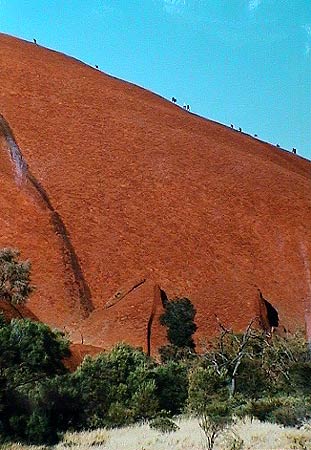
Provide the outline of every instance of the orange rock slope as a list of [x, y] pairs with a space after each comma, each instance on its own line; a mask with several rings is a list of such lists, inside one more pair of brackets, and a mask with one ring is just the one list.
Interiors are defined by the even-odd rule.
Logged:
[[[153, 350], [165, 342], [165, 331], [157, 322], [162, 310], [161, 291], [169, 297], [188, 296], [197, 308], [197, 341], [211, 337], [217, 328], [216, 315], [225, 325], [240, 329], [261, 312], [258, 288], [277, 310], [281, 325], [291, 329], [308, 325], [311, 309], [311, 282], [310, 267], [311, 245], [311, 164], [304, 159], [221, 125], [189, 113], [157, 95], [131, 84], [106, 75], [70, 57], [6, 35], [0, 35], [0, 112], [3, 116], [0, 146], [0, 245], [20, 248], [23, 258], [32, 260], [34, 282], [37, 287], [27, 306], [41, 320], [68, 332], [74, 342], [80, 343], [82, 334], [85, 344], [107, 348], [120, 339]], [[16, 148], [22, 153], [24, 173], [20, 174], [11, 153]]]

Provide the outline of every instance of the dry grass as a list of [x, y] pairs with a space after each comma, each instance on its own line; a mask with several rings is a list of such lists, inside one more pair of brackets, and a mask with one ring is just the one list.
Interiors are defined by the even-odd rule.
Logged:
[[[204, 437], [196, 419], [189, 419], [183, 418], [177, 421], [180, 429], [173, 433], [163, 434], [149, 428], [148, 424], [111, 430], [97, 430], [79, 433], [66, 433], [62, 442], [55, 446], [53, 450], [138, 450], [205, 450]], [[266, 423], [261, 423], [256, 420], [252, 421], [248, 419], [237, 424], [234, 429], [235, 434], [229, 433], [219, 437], [214, 450], [311, 450], [311, 427], [306, 427], [302, 429], [286, 428], [277, 425]], [[7, 450], [41, 450], [45, 447], [26, 446], [19, 444], [13, 444], [9, 446], [3, 447]], [[238, 446], [238, 440], [243, 441], [243, 446]], [[239, 437], [234, 444], [235, 436]]]
[[[239, 422], [234, 428], [235, 433], [243, 442], [241, 449], [246, 450], [306, 450], [311, 449], [311, 429], [306, 428], [304, 429], [286, 428], [275, 424], [267, 423], [262, 423], [257, 420], [250, 421], [249, 419]], [[231, 449], [229, 443], [233, 441], [232, 435], [219, 441], [217, 449]]]

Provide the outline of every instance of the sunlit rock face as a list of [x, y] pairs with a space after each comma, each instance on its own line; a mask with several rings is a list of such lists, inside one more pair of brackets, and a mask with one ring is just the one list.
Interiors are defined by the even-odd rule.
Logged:
[[[33, 282], [37, 288], [27, 306], [36, 317], [67, 332], [75, 342], [108, 348], [121, 339], [148, 349], [148, 333], [151, 329], [151, 353], [165, 342], [165, 332], [159, 324], [158, 318], [162, 311], [161, 290], [170, 298], [185, 296], [191, 299], [197, 310], [197, 344], [208, 339], [218, 330], [218, 322], [241, 330], [253, 319], [263, 315], [262, 324], [268, 318], [267, 311], [263, 311], [258, 289], [278, 313], [279, 328], [311, 330], [311, 282], [310, 267], [311, 245], [311, 164], [304, 159], [232, 129], [201, 118], [158, 96], [131, 84], [112, 78], [69, 57], [5, 35], [0, 35], [0, 112], [8, 123], [14, 138], [11, 142], [2, 131], [0, 143], [0, 245], [20, 248], [23, 258], [32, 260]], [[24, 167], [7, 149], [14, 144], [21, 151]], [[35, 189], [36, 182], [47, 196], [53, 211], [44, 202]], [[64, 228], [55, 225], [56, 216]], [[25, 179], [25, 169], [32, 175]], [[119, 292], [122, 298], [112, 301]]]

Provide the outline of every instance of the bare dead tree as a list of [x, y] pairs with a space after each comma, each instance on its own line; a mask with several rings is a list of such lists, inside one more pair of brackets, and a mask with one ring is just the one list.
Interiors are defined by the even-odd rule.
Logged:
[[[217, 349], [207, 354], [209, 361], [215, 369], [219, 376], [225, 368], [230, 376], [231, 380], [230, 385], [230, 395], [234, 396], [236, 389], [236, 380], [239, 368], [242, 362], [244, 357], [249, 356], [248, 351], [248, 347], [252, 338], [253, 325], [257, 322], [258, 318], [256, 317], [251, 320], [243, 334], [242, 337], [238, 337], [232, 330], [225, 327], [216, 315], [215, 316], [216, 320], [221, 331], [219, 336]], [[228, 355], [225, 346], [225, 342], [229, 337], [237, 345], [233, 355]]]

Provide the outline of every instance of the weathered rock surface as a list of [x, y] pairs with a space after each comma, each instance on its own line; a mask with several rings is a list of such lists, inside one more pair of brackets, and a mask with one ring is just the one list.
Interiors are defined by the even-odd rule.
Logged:
[[[38, 286], [27, 306], [41, 320], [69, 332], [75, 342], [80, 342], [82, 332], [85, 343], [107, 348], [120, 339], [147, 348], [148, 325], [152, 313], [151, 351], [165, 341], [165, 332], [157, 321], [162, 307], [159, 298], [160, 287], [169, 297], [188, 296], [197, 308], [197, 340], [208, 338], [217, 328], [216, 316], [227, 326], [242, 328], [260, 312], [258, 288], [277, 310], [281, 325], [291, 329], [304, 326], [311, 316], [311, 282], [310, 267], [311, 245], [311, 164], [306, 160], [226, 127], [191, 114], [151, 92], [99, 72], [72, 58], [5, 35], [0, 35], [0, 112], [8, 122], [31, 173], [47, 194], [51, 203], [65, 226], [90, 294], [93, 310], [87, 319], [72, 270], [72, 264], [64, 252], [49, 210], [39, 200], [27, 180], [18, 184], [3, 135], [0, 144], [0, 245], [20, 248], [23, 258], [32, 260], [34, 285]], [[115, 295], [123, 297], [114, 303]], [[133, 288], [141, 280], [147, 280]]]

